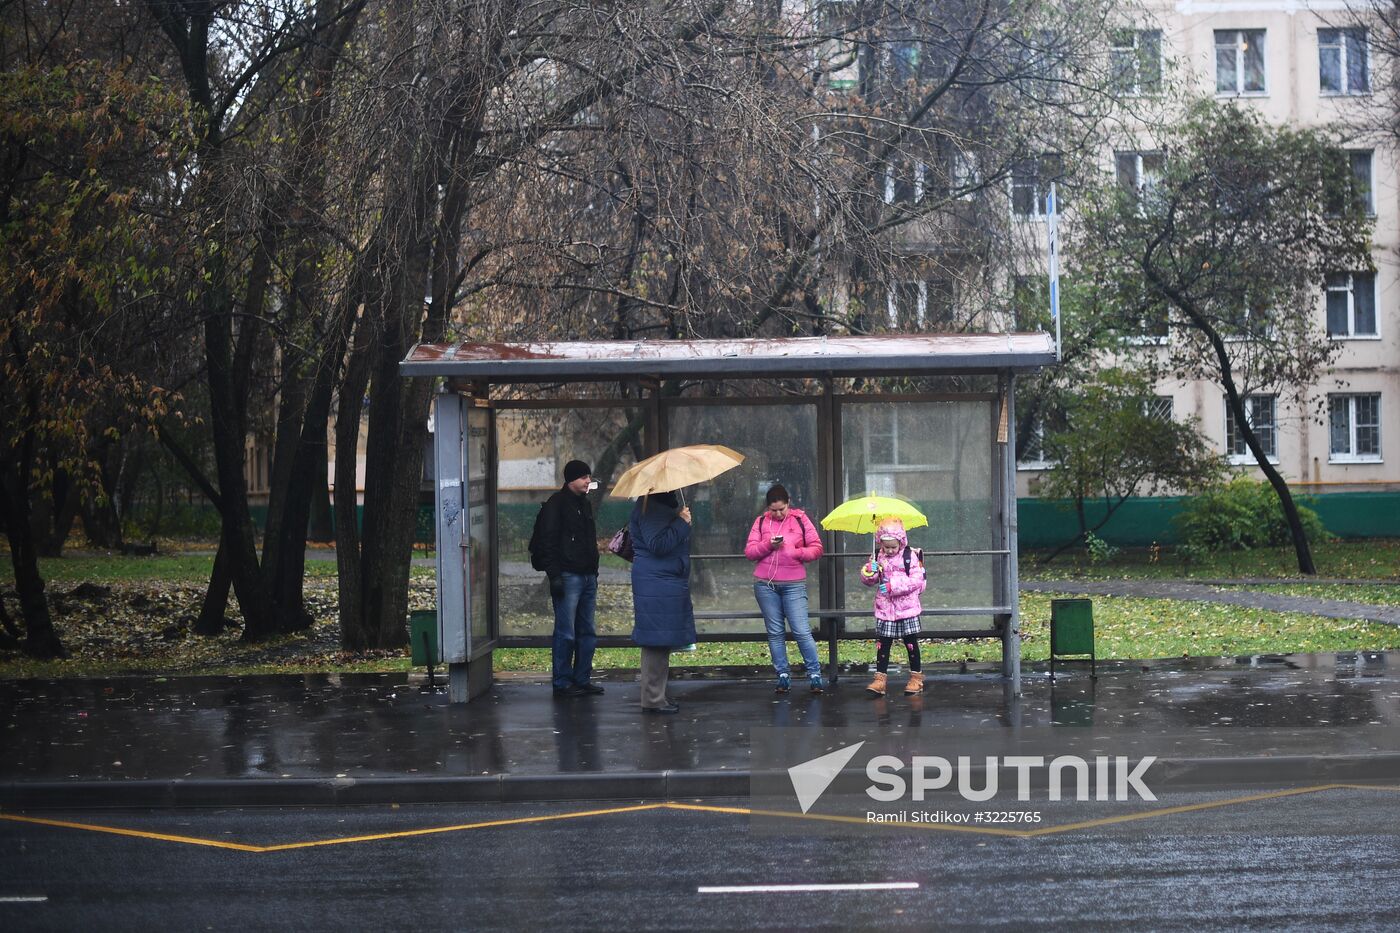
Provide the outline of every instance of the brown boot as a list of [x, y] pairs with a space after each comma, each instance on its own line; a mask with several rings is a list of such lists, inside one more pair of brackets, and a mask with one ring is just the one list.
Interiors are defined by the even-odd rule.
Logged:
[[887, 687], [887, 675], [884, 673], [876, 673], [871, 682], [866, 688], [866, 692], [872, 695], [880, 697], [885, 696]]
[[925, 688], [924, 681], [924, 675], [920, 672], [911, 672], [908, 682], [904, 691], [904, 695], [911, 696], [922, 694]]

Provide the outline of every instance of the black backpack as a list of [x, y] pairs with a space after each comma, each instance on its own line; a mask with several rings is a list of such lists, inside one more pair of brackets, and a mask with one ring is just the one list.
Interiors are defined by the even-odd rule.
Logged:
[[903, 555], [905, 572], [907, 576], [911, 570], [911, 557], [917, 558], [920, 566], [923, 566], [923, 548], [914, 548], [906, 544]]
[[541, 529], [543, 513], [548, 504], [548, 500], [541, 504], [536, 516], [528, 545], [531, 567], [537, 571], [546, 571], [544, 563], [541, 545]]

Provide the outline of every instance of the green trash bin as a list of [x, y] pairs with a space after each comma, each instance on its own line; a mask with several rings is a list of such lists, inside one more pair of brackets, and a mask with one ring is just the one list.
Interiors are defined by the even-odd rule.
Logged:
[[426, 665], [431, 669], [440, 659], [437, 617], [436, 610], [419, 610], [410, 612], [411, 663], [415, 666]]
[[1091, 662], [1091, 679], [1096, 679], [1096, 662], [1092, 608], [1092, 601], [1088, 599], [1052, 599], [1051, 604], [1050, 639], [1050, 671], [1052, 681], [1055, 675], [1055, 660], [1060, 657], [1088, 655]]

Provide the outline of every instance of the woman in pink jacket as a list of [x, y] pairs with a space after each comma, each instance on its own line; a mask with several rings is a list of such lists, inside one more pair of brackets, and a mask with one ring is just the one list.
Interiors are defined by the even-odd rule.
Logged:
[[746, 543], [745, 556], [755, 563], [755, 595], [764, 619], [772, 662], [777, 675], [776, 693], [789, 693], [791, 681], [785, 641], [785, 617], [801, 652], [812, 693], [823, 693], [824, 685], [816, 645], [810, 628], [805, 565], [821, 557], [824, 549], [819, 533], [805, 513], [790, 506], [790, 495], [782, 485], [774, 484], [766, 494], [766, 510], [755, 519]]
[[923, 693], [924, 685], [918, 644], [921, 608], [919, 597], [926, 587], [926, 576], [921, 553], [909, 546], [902, 522], [897, 518], [884, 518], [877, 526], [876, 537], [879, 547], [878, 556], [860, 568], [863, 585], [877, 587], [874, 603], [877, 636], [876, 673], [866, 691], [877, 696], [885, 696], [890, 649], [895, 638], [901, 639], [908, 654], [911, 675], [904, 691], [906, 696]]

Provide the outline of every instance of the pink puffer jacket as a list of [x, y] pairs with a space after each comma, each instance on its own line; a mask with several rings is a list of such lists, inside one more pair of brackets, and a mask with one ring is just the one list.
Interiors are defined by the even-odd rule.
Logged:
[[[747, 539], [744, 556], [756, 563], [754, 575], [757, 579], [776, 582], [792, 582], [805, 580], [805, 564], [816, 560], [825, 553], [819, 532], [803, 511], [795, 508], [789, 508], [783, 520], [777, 523], [766, 510], [756, 518]], [[771, 538], [782, 534], [784, 541], [776, 550], [770, 543]]]
[[[874, 614], [877, 619], [888, 621], [907, 619], [920, 615], [922, 610], [919, 595], [926, 589], [926, 572], [919, 555], [910, 549], [902, 523], [895, 519], [887, 519], [877, 528], [876, 541], [883, 535], [893, 535], [901, 542], [901, 550], [888, 560], [882, 554], [877, 557], [879, 572], [871, 576], [861, 573], [862, 584], [874, 587], [882, 581], [886, 584], [886, 592], [877, 592], [874, 599]], [[905, 571], [905, 550], [909, 550], [909, 571]]]

